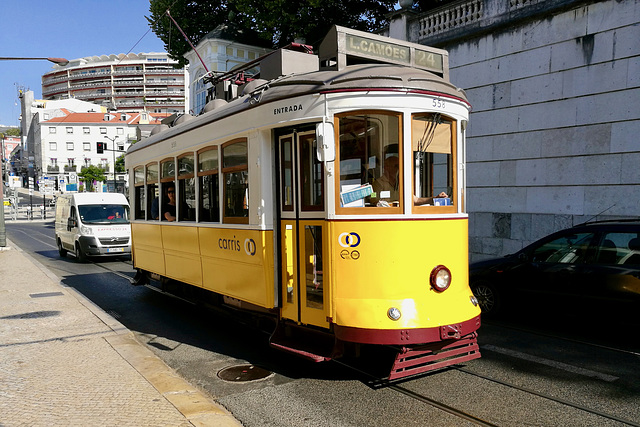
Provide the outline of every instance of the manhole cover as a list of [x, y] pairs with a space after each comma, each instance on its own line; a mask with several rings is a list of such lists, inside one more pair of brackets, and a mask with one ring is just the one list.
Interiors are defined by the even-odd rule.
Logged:
[[253, 381], [266, 378], [274, 374], [268, 370], [249, 364], [244, 365], [238, 365], [225, 368], [218, 372], [218, 377], [225, 381], [236, 382], [244, 382]]

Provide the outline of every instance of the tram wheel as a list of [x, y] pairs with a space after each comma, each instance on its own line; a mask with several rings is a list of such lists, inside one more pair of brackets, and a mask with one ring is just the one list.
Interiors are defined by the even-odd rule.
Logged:
[[483, 315], [492, 316], [497, 314], [501, 307], [501, 299], [494, 285], [487, 281], [480, 281], [472, 284], [471, 288], [473, 293], [478, 300]]

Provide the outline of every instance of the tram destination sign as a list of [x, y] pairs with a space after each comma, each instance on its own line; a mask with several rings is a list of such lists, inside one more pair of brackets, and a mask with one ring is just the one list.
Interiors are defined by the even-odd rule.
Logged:
[[412, 58], [415, 66], [422, 67], [442, 73], [443, 69], [443, 55], [424, 50], [412, 49], [408, 47], [389, 42], [380, 41], [358, 36], [346, 34], [346, 53], [355, 56], [374, 57], [383, 61], [390, 62], [400, 63], [408, 65], [412, 65]]
[[[448, 53], [443, 50], [404, 41], [337, 26], [334, 26], [320, 46], [320, 60], [325, 63], [335, 62], [335, 67], [340, 69], [352, 62], [362, 63], [364, 59], [382, 62], [400, 64], [428, 70], [448, 79]], [[360, 58], [356, 62], [353, 58]]]

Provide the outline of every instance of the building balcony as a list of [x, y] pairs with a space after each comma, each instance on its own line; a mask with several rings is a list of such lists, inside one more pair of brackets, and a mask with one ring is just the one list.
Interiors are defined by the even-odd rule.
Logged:
[[85, 100], [88, 99], [102, 99], [106, 98], [111, 97], [111, 93], [90, 93], [77, 92], [73, 93], [74, 98]]
[[57, 165], [47, 165], [47, 173], [58, 173], [59, 171], [59, 166]]
[[65, 165], [64, 168], [64, 172], [76, 172], [77, 170], [77, 169], [76, 165]]
[[87, 89], [99, 87], [104, 87], [106, 88], [111, 86], [111, 80], [106, 80], [108, 81], [86, 82], [82, 83], [78, 84], [78, 83], [70, 85], [70, 89], [75, 90]]
[[99, 71], [88, 73], [82, 73], [70, 74], [69, 77], [70, 80], [82, 79], [93, 78], [100, 76], [110, 76], [111, 74], [111, 70], [106, 70], [104, 71]]
[[42, 85], [45, 86], [68, 81], [68, 76], [64, 75], [65, 76], [60, 76], [49, 78], [47, 78], [42, 81]]
[[70, 89], [66, 87], [61, 87], [57, 88], [51, 88], [42, 90], [43, 96], [48, 96], [57, 94], [62, 93], [67, 93]]

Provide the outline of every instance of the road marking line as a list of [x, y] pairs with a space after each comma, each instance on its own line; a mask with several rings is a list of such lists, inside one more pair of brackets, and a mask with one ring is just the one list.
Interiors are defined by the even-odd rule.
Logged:
[[491, 345], [485, 345], [480, 348], [509, 356], [544, 365], [570, 372], [589, 377], [600, 379], [607, 382], [613, 382], [619, 379], [619, 377], [601, 373], [571, 365], [535, 356], [520, 352]]

